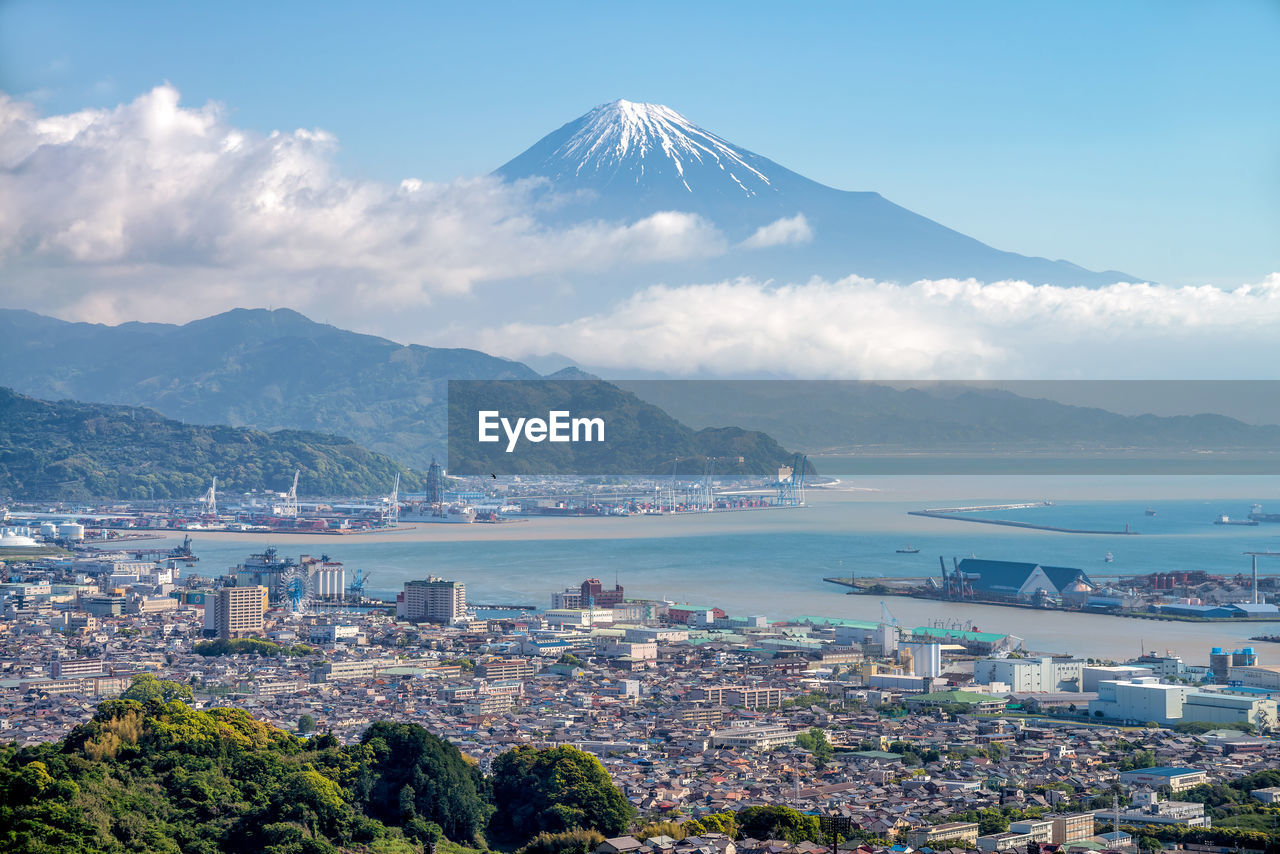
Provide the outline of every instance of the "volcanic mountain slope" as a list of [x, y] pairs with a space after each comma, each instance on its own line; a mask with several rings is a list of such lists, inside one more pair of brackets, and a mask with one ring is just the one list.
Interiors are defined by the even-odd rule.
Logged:
[[544, 178], [547, 190], [560, 198], [544, 217], [559, 224], [590, 220], [634, 221], [662, 211], [677, 211], [700, 215], [726, 235], [728, 250], [711, 259], [663, 265], [662, 279], [679, 283], [744, 275], [797, 281], [816, 275], [837, 278], [851, 275], [906, 282], [927, 278], [976, 278], [983, 281], [1014, 279], [1067, 286], [1099, 286], [1134, 277], [1114, 271], [1093, 272], [1072, 264], [998, 250], [892, 203], [877, 193], [841, 191], [819, 184], [701, 128], [668, 107], [620, 100], [599, 106], [550, 134], [494, 172], [507, 180]]

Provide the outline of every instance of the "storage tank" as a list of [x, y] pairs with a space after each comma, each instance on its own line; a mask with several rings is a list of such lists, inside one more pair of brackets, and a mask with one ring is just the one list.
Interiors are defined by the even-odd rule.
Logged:
[[58, 536], [64, 539], [74, 541], [81, 541], [84, 539], [85, 527], [79, 523], [69, 522], [58, 525]]
[[41, 536], [47, 539], [56, 539], [58, 536], [58, 526], [56, 523], [47, 521], [40, 524], [40, 532]]

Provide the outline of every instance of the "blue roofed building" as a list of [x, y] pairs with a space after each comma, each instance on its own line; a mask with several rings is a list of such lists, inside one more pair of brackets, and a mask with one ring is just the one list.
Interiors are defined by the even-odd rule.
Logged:
[[1223, 619], [1238, 616], [1238, 614], [1231, 609], [1236, 606], [1216, 605], [1199, 605], [1179, 603], [1169, 603], [1152, 606], [1152, 609], [1161, 613], [1177, 616], [1207, 619]]
[[1280, 607], [1272, 603], [1231, 603], [1221, 606], [1228, 611], [1232, 617], [1273, 618], [1280, 616]]
[[1099, 588], [1082, 569], [1044, 565], [1027, 562], [1015, 562], [968, 558], [959, 562], [958, 569], [959, 578], [963, 583], [965, 595], [980, 599], [993, 599], [1031, 603], [1046, 599], [1073, 599], [1080, 603], [1084, 601]]

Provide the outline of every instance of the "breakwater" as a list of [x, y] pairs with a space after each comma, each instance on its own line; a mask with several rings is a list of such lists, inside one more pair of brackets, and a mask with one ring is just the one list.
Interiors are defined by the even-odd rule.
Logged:
[[979, 507], [973, 510], [923, 510], [907, 511], [908, 515], [974, 523], [1070, 534], [1103, 535], [1120, 535], [1131, 536], [1140, 533], [1131, 529], [1126, 525], [1123, 530], [1090, 529], [1071, 528], [1010, 520], [982, 518], [962, 514], [976, 511]]

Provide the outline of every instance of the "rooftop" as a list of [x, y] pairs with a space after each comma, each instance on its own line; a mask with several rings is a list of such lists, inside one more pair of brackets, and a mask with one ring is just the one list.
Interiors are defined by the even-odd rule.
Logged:
[[1180, 767], [1159, 766], [1157, 767], [1138, 769], [1121, 773], [1173, 777], [1186, 775], [1204, 773], [1199, 769]]

